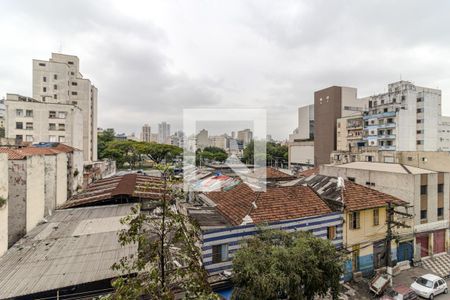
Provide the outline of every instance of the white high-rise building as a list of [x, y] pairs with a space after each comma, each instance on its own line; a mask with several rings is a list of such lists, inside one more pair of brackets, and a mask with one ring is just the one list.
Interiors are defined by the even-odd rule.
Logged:
[[158, 125], [158, 142], [161, 143], [166, 144], [170, 144], [170, 124], [165, 122], [163, 122]]
[[48, 61], [33, 59], [33, 98], [39, 101], [47, 103], [54, 103], [69, 104], [77, 106], [81, 109], [83, 120], [83, 125], [81, 129], [83, 134], [83, 146], [82, 148], [85, 161], [97, 161], [97, 102], [98, 90], [89, 79], [83, 77], [80, 71], [80, 64], [77, 56], [56, 53], [52, 53], [52, 57]]
[[377, 147], [381, 150], [412, 151], [436, 151], [449, 149], [449, 142], [447, 132], [450, 132], [450, 127], [446, 119], [441, 116], [441, 90], [417, 86], [412, 83], [407, 81], [399, 81], [388, 85], [388, 92], [368, 97], [368, 111], [363, 117], [364, 121], [365, 139], [368, 147]]
[[253, 134], [251, 130], [249, 129], [243, 129], [245, 130], [238, 131], [237, 134], [237, 139], [243, 142], [244, 146], [244, 147], [248, 144], [253, 140]]
[[143, 128], [142, 126], [141, 140], [145, 142], [150, 142], [151, 140], [151, 128], [148, 124], [144, 124]]
[[205, 129], [203, 129], [197, 134], [196, 139], [196, 148], [200, 149], [204, 149], [206, 147], [210, 146], [209, 139], [208, 131]]

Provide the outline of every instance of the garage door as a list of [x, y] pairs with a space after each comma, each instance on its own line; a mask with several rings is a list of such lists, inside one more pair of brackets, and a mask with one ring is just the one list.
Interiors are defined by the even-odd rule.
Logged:
[[435, 231], [433, 234], [433, 239], [434, 241], [433, 246], [433, 250], [434, 254], [445, 252], [445, 230], [438, 230], [440, 231]]
[[420, 256], [423, 257], [429, 256], [428, 251], [429, 244], [428, 241], [428, 235], [419, 235], [421, 236], [416, 236], [416, 243], [420, 248]]

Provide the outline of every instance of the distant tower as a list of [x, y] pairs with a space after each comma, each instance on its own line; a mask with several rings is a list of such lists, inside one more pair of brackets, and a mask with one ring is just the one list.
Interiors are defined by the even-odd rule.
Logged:
[[165, 122], [163, 122], [158, 125], [158, 142], [161, 143], [170, 143], [170, 124]]
[[151, 128], [148, 124], [144, 124], [143, 128], [142, 126], [142, 130], [141, 137], [142, 141], [146, 142], [150, 142], [151, 140]]

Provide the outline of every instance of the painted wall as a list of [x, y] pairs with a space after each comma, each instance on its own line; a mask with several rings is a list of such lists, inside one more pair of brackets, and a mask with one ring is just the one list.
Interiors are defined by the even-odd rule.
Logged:
[[9, 179], [8, 190], [8, 247], [12, 246], [17, 241], [26, 234], [26, 198], [27, 192], [26, 185], [27, 181], [26, 164], [26, 160], [8, 160], [8, 175]]
[[68, 170], [68, 153], [60, 153], [56, 155], [56, 179], [57, 183], [56, 188], [56, 206], [58, 206], [66, 202], [67, 200]]
[[[0, 256], [2, 256], [6, 251], [8, 247], [8, 202], [0, 207]], [[8, 158], [6, 153], [0, 153], [0, 197], [8, 201]]]
[[56, 155], [44, 155], [45, 180], [45, 184], [44, 188], [45, 194], [45, 201], [44, 216], [48, 215], [55, 209], [56, 203], [56, 189], [57, 185], [56, 166]]
[[[258, 229], [255, 225], [246, 225], [242, 226], [228, 227], [223, 229], [207, 230], [202, 232], [202, 259], [206, 270], [211, 274], [216, 274], [226, 270], [232, 270], [232, 258], [235, 252], [241, 247], [241, 243], [245, 238], [249, 238], [257, 233]], [[316, 237], [327, 238], [327, 226], [336, 226], [337, 233], [336, 238], [331, 242], [338, 247], [342, 247], [342, 215], [339, 213], [333, 213], [328, 215], [278, 222], [272, 223], [266, 228], [285, 230], [289, 232], [297, 230], [311, 231]], [[224, 262], [212, 264], [212, 245], [228, 244], [228, 256], [230, 259]]]
[[44, 188], [45, 182], [45, 175], [44, 177], [45, 170], [44, 157], [39, 155], [27, 157], [26, 162], [26, 231], [27, 233], [33, 229], [40, 222], [41, 222], [44, 216], [45, 204], [45, 192]]

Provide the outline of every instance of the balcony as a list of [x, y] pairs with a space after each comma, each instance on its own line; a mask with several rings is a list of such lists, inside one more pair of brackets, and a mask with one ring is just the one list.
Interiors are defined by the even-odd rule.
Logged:
[[378, 137], [380, 139], [386, 140], [387, 139], [395, 139], [396, 137], [396, 135], [394, 134], [379, 134]]
[[391, 112], [386, 112], [375, 114], [362, 116], [364, 120], [377, 118], [394, 117], [396, 116], [396, 112], [395, 111], [389, 111]]
[[378, 128], [394, 128], [396, 127], [396, 123], [392, 122], [388, 123], [380, 124], [379, 123]]
[[380, 150], [390, 151], [394, 151], [396, 150], [396, 146], [390, 145], [392, 146], [382, 146], [378, 147], [380, 148]]

